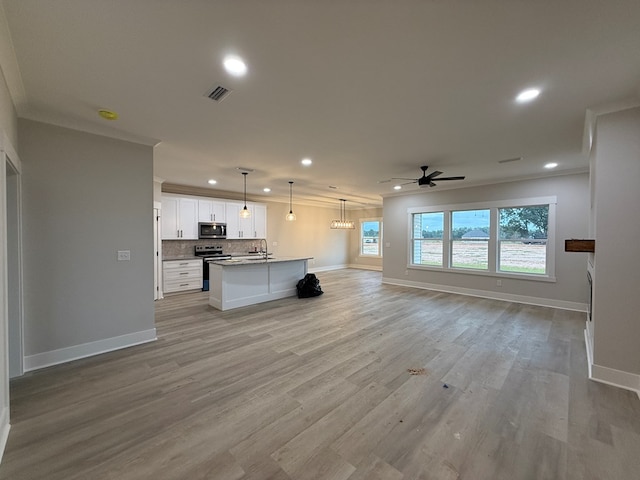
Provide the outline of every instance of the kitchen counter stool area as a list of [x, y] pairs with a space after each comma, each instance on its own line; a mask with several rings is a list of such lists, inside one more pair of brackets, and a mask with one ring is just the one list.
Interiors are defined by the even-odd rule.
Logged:
[[280, 258], [274, 259], [261, 259], [240, 261], [226, 260], [209, 262], [210, 291], [209, 300], [209, 305], [222, 311], [288, 297], [297, 295], [296, 283], [307, 274], [308, 262], [312, 257]]

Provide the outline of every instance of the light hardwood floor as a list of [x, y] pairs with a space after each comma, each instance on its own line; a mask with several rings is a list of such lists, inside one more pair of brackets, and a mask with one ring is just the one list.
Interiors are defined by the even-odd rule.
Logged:
[[[159, 341], [31, 373], [11, 382], [12, 429], [0, 472], [0, 479], [94, 480], [109, 479], [225, 480], [386, 479], [492, 479], [640, 479], [640, 399], [633, 393], [587, 380], [583, 332], [586, 314], [380, 284], [380, 272], [342, 270], [318, 274], [325, 295], [310, 299], [291, 298], [222, 313], [207, 306], [207, 293], [174, 296], [155, 303]], [[410, 375], [411, 368], [425, 368], [424, 375]]]

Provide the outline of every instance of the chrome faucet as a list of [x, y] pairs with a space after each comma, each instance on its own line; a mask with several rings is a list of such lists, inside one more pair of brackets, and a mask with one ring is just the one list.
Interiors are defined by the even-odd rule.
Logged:
[[[261, 253], [263, 253], [264, 259], [266, 260], [268, 259], [267, 244], [268, 246], [266, 238], [260, 240], [260, 245]], [[264, 241], [264, 249], [263, 251], [262, 247]]]

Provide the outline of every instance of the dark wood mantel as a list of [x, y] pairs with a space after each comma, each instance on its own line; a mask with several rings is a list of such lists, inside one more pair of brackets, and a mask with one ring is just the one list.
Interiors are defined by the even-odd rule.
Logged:
[[565, 239], [565, 252], [588, 252], [595, 253], [595, 239]]

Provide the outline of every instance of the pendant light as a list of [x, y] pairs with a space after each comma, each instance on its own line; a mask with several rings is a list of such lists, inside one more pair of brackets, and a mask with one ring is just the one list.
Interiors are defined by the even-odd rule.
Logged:
[[341, 203], [340, 214], [340, 220], [333, 220], [330, 225], [330, 229], [355, 229], [355, 222], [346, 220], [346, 199], [340, 199]]
[[248, 218], [251, 216], [251, 212], [247, 209], [246, 202], [246, 180], [248, 173], [246, 172], [242, 172], [242, 174], [244, 178], [244, 207], [240, 212], [240, 217], [243, 218]]
[[297, 216], [293, 213], [292, 208], [292, 186], [294, 182], [293, 181], [289, 181], [290, 189], [290, 209], [289, 213], [285, 217], [287, 221], [295, 221]]

